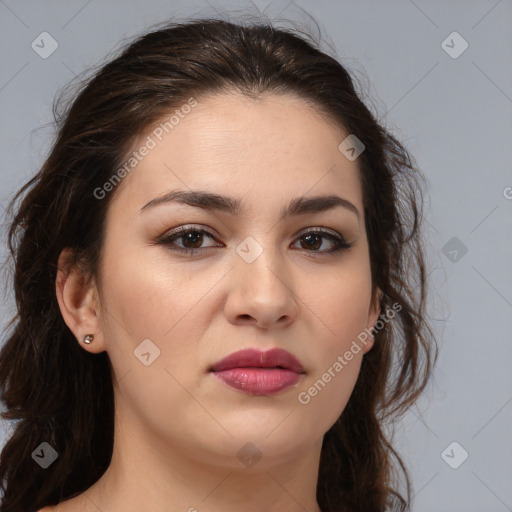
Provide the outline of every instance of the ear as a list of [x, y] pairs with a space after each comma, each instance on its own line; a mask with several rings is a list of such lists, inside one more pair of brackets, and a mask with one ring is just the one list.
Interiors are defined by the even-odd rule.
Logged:
[[[98, 353], [106, 350], [105, 343], [100, 324], [100, 310], [99, 296], [94, 281], [89, 274], [73, 262], [73, 251], [69, 248], [65, 248], [59, 256], [56, 280], [56, 293], [61, 313], [65, 322], [84, 349], [92, 353]], [[94, 341], [90, 344], [83, 344], [83, 338], [89, 334], [94, 335]]]
[[[368, 321], [366, 327], [370, 332], [374, 326], [379, 318], [381, 311], [380, 303], [383, 293], [380, 288], [376, 287], [373, 293], [369, 309], [368, 316]], [[366, 343], [363, 348], [363, 354], [367, 353], [373, 346], [374, 342], [373, 336], [369, 336]]]

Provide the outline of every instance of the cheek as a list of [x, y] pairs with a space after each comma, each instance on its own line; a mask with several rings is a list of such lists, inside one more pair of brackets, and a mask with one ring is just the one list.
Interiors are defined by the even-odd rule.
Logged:
[[123, 375], [129, 370], [141, 366], [134, 354], [145, 340], [150, 340], [153, 345], [149, 344], [158, 355], [154, 363], [175, 372], [186, 366], [197, 363], [197, 341], [203, 337], [211, 318], [206, 312], [208, 297], [215, 285], [225, 275], [225, 269], [202, 270], [194, 263], [188, 263], [190, 269], [184, 270], [185, 263], [176, 263], [163, 251], [158, 251], [154, 248], [142, 247], [128, 251], [116, 250], [115, 243], [106, 244], [102, 270], [104, 276], [102, 287], [103, 326], [106, 336], [107, 350], [118, 375]]
[[323, 278], [315, 278], [315, 290], [305, 300], [310, 312], [311, 321], [317, 326], [312, 332], [315, 337], [316, 352], [314, 370], [297, 392], [297, 400], [301, 407], [305, 407], [311, 416], [320, 420], [325, 431], [329, 429], [343, 411], [350, 397], [358, 377], [363, 355], [371, 346], [371, 339], [366, 329], [371, 295], [371, 280], [369, 267], [362, 259], [352, 265], [341, 266], [339, 271]]
[[297, 390], [297, 401], [300, 407], [305, 407], [304, 413], [319, 423], [315, 428], [321, 427], [322, 432], [326, 432], [334, 423], [342, 413], [351, 395], [359, 375], [362, 359], [365, 352], [371, 346], [369, 334], [365, 329], [368, 311], [368, 295], [362, 292], [366, 287], [360, 286], [352, 289], [353, 293], [347, 288], [341, 293], [336, 301], [326, 301], [322, 316], [326, 326], [322, 328], [323, 336], [316, 336], [315, 362], [313, 371], [309, 374], [303, 385]]
[[[369, 266], [364, 259], [353, 258], [344, 265], [340, 265], [338, 269], [316, 275], [314, 279], [304, 289], [303, 300], [309, 310], [308, 314], [313, 317], [321, 330], [325, 346], [325, 353], [332, 357], [333, 351], [345, 351], [350, 347], [352, 340], [364, 331], [367, 325], [371, 298], [371, 279]], [[328, 362], [324, 360], [324, 364]]]
[[[198, 376], [192, 376], [184, 371], [197, 363], [196, 342], [200, 335], [200, 317], [192, 314], [201, 296], [206, 294], [213, 284], [199, 279], [193, 282], [194, 294], [190, 291], [192, 280], [176, 265], [169, 264], [168, 260], [157, 261], [148, 257], [142, 258], [143, 249], [126, 254], [121, 251], [109, 251], [106, 245], [103, 267], [103, 323], [106, 335], [107, 349], [119, 387], [118, 406], [121, 415], [128, 417], [134, 411], [154, 430], [167, 437], [176, 435], [185, 437], [190, 426], [186, 421], [176, 423], [176, 411], [190, 411], [190, 415], [198, 414], [198, 408], [193, 401], [187, 402], [188, 396], [185, 390], [193, 387]], [[219, 279], [214, 276], [209, 280]]]
[[175, 324], [191, 310], [198, 294], [205, 293], [207, 284], [195, 283], [191, 288], [190, 281], [179, 265], [171, 262], [163, 256], [149, 257], [154, 250], [142, 246], [139, 251], [133, 248], [125, 252], [107, 247], [104, 258], [104, 273], [106, 277], [103, 284], [106, 307], [112, 314], [117, 313], [117, 321], [133, 338], [153, 336], [158, 339], [164, 338], [166, 334], [174, 328]]

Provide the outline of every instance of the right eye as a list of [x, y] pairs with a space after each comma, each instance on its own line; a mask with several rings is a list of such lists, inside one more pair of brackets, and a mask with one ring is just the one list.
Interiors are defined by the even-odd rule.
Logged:
[[[209, 249], [216, 246], [211, 246], [204, 248], [198, 246], [202, 244], [205, 234], [208, 238], [215, 239], [214, 235], [207, 230], [191, 227], [185, 227], [183, 226], [165, 235], [164, 238], [160, 239], [158, 243], [166, 245], [169, 249], [186, 253], [196, 253], [202, 250]], [[184, 242], [183, 248], [175, 244], [175, 241], [180, 239]], [[192, 245], [192, 247], [187, 247], [187, 245]]]

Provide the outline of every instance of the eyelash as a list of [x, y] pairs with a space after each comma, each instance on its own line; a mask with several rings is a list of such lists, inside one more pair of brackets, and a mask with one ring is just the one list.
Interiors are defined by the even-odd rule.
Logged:
[[[177, 246], [171, 247], [171, 244], [176, 240], [182, 238], [186, 235], [192, 233], [198, 233], [205, 234], [215, 240], [215, 235], [206, 229], [189, 227], [181, 227], [176, 230], [167, 234], [164, 238], [160, 239], [157, 243], [163, 245], [169, 246], [169, 249], [175, 251], [188, 254], [195, 254], [199, 252], [214, 248], [212, 247], [191, 249]], [[304, 249], [306, 252], [310, 252], [316, 255], [334, 256], [338, 253], [345, 251], [352, 247], [353, 244], [346, 242], [342, 236], [335, 235], [329, 231], [320, 228], [307, 231], [302, 233], [298, 238], [299, 239], [308, 235], [319, 235], [332, 241], [336, 244], [333, 249], [326, 251], [309, 250]]]

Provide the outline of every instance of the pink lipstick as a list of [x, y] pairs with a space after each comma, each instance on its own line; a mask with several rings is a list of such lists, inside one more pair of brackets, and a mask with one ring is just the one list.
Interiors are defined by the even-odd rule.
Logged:
[[230, 386], [234, 388], [252, 395], [272, 395], [297, 384], [305, 372], [302, 365], [295, 356], [285, 350], [275, 348], [264, 352], [257, 349], [244, 349], [231, 354], [213, 365], [210, 370], [215, 376]]

